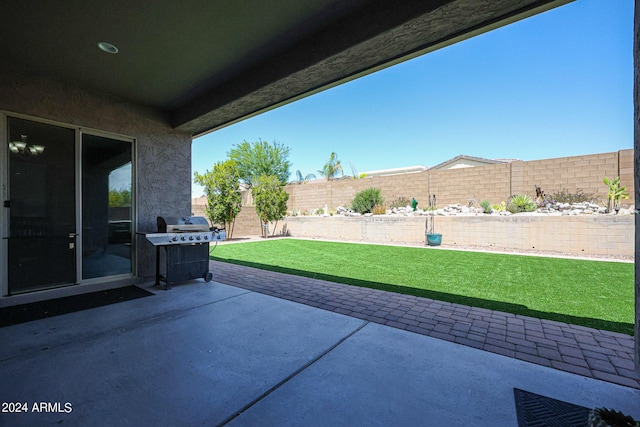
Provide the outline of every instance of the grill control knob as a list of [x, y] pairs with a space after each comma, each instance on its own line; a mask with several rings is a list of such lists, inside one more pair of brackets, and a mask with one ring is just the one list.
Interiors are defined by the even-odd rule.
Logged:
[[201, 240], [201, 236], [197, 235], [199, 236], [196, 236], [196, 240]]
[[189, 240], [193, 240], [194, 239], [193, 236], [189, 236]]
[[185, 236], [181, 236], [181, 240], [183, 241], [187, 240], [185, 238]]
[[204, 240], [208, 240], [208, 235], [205, 235], [203, 236]]
[[177, 241], [178, 239], [178, 237], [177, 236], [173, 236], [171, 240], [173, 241]]

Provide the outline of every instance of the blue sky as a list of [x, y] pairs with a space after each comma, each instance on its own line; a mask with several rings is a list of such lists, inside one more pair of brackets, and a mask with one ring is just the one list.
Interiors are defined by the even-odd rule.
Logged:
[[[633, 0], [580, 0], [397, 65], [295, 102], [196, 139], [192, 147], [192, 170], [202, 173], [213, 168], [214, 163], [225, 160], [230, 149], [242, 141], [277, 141], [289, 147], [292, 180], [299, 169], [303, 174], [318, 173], [332, 151], [337, 153], [346, 174], [351, 175], [351, 165], [360, 173], [373, 170], [420, 165], [432, 166], [461, 154], [487, 158], [514, 158], [530, 160], [614, 151], [633, 147]], [[201, 196], [202, 189], [194, 184], [193, 197]]]

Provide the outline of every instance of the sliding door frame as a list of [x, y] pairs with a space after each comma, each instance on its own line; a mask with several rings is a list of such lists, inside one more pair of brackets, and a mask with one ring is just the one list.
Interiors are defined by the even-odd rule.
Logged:
[[[9, 187], [9, 164], [7, 132], [8, 118], [22, 119], [68, 129], [73, 129], [75, 133], [75, 161], [76, 171], [75, 182], [76, 186], [75, 197], [76, 229], [78, 233], [76, 240], [76, 251], [75, 255], [76, 275], [75, 282], [70, 286], [109, 282], [137, 277], [137, 264], [136, 229], [138, 221], [137, 208], [137, 141], [134, 137], [92, 128], [76, 126], [67, 123], [55, 121], [33, 116], [0, 110], [0, 171], [0, 193], [2, 204], [0, 215], [0, 297], [9, 296], [8, 269], [8, 244], [10, 212], [3, 202], [10, 200]], [[83, 228], [82, 169], [82, 137], [86, 134], [131, 143], [131, 264], [131, 273], [85, 279], [82, 279], [83, 245], [82, 232]], [[48, 291], [56, 288], [40, 290], [32, 293]]]

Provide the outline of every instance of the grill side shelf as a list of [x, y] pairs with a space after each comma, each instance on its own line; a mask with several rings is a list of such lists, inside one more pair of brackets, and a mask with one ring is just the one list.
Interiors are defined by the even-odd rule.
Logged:
[[[165, 282], [165, 289], [171, 289], [171, 285], [178, 282], [202, 278], [207, 282], [211, 281], [213, 276], [209, 271], [209, 243], [213, 241], [221, 241], [226, 239], [226, 231], [215, 229], [213, 231], [177, 232], [137, 233], [143, 236], [155, 247], [156, 257], [156, 278], [154, 286], [160, 286], [161, 282]], [[160, 247], [165, 248], [165, 272], [163, 276], [160, 272]]]

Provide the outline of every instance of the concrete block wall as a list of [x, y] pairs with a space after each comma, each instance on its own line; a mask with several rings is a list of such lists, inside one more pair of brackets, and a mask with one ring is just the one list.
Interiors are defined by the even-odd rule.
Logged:
[[436, 231], [443, 234], [443, 243], [455, 245], [468, 245], [488, 247], [500, 247], [526, 250], [531, 249], [571, 253], [576, 254], [630, 256], [634, 256], [634, 233], [635, 227], [632, 215], [618, 216], [518, 216], [504, 217], [454, 217], [436, 219]]
[[[369, 187], [379, 188], [388, 205], [397, 197], [416, 198], [422, 208], [427, 208], [429, 195], [436, 194], [438, 207], [456, 203], [467, 205], [474, 199], [477, 207], [482, 200], [487, 200], [492, 204], [498, 204], [516, 194], [527, 194], [535, 198], [535, 187], [539, 185], [548, 195], [564, 190], [574, 193], [579, 189], [586, 193], [592, 193], [604, 203], [607, 191], [602, 178], [620, 176], [622, 184], [627, 186], [628, 193], [633, 194], [634, 184], [634, 149], [628, 149], [615, 152], [530, 161], [516, 161], [509, 164], [497, 164], [466, 168], [428, 171], [401, 175], [366, 177], [362, 179], [345, 179], [329, 181], [313, 181], [303, 184], [290, 184], [285, 187], [290, 195], [288, 206], [289, 210], [299, 209], [303, 211], [322, 208], [326, 203], [331, 211], [340, 206], [348, 206], [357, 192]], [[628, 199], [622, 205], [632, 205], [634, 200]]]
[[425, 172], [419, 172], [402, 175], [378, 176], [371, 177], [371, 184], [366, 186], [380, 189], [387, 205], [391, 204], [397, 197], [403, 197], [410, 200], [414, 198], [419, 202], [419, 206], [426, 208], [428, 205], [429, 183], [429, 175]]
[[[260, 222], [254, 207], [250, 206], [244, 205], [236, 218], [233, 230], [233, 236], [253, 236], [261, 234]], [[206, 197], [192, 199], [192, 215], [197, 216], [201, 216], [207, 218], [206, 209]], [[221, 226], [221, 224], [212, 224], [214, 225]]]
[[[616, 152], [531, 161], [517, 161], [507, 164], [496, 164], [476, 167], [442, 170], [436, 170], [400, 175], [367, 177], [360, 179], [344, 179], [329, 181], [312, 181], [302, 184], [290, 184], [285, 187], [289, 194], [288, 211], [319, 209], [327, 205], [332, 212], [339, 206], [347, 206], [358, 192], [370, 187], [379, 188], [388, 205], [397, 197], [416, 198], [419, 208], [427, 208], [429, 195], [436, 194], [438, 207], [456, 203], [467, 205], [473, 199], [478, 207], [482, 200], [487, 200], [493, 205], [508, 200], [513, 194], [527, 194], [535, 198], [535, 185], [540, 186], [548, 195], [565, 189], [571, 192], [581, 189], [586, 193], [592, 193], [605, 202], [607, 189], [602, 180], [604, 176], [611, 177], [620, 176], [622, 184], [627, 186], [628, 193], [633, 196], [634, 182], [634, 149], [629, 149]], [[236, 223], [234, 234], [239, 236], [260, 235], [259, 223], [253, 207], [250, 192], [246, 190], [243, 194], [243, 209]], [[206, 216], [199, 206], [204, 204], [205, 200], [193, 199], [193, 214]], [[623, 206], [633, 205], [633, 197], [622, 201]]]
[[334, 210], [339, 206], [348, 206], [356, 194], [364, 189], [373, 187], [380, 189], [386, 203], [389, 204], [398, 197], [416, 198], [419, 202], [424, 201], [425, 208], [428, 191], [428, 175], [424, 172], [403, 175], [366, 177], [361, 179], [344, 179], [329, 181], [313, 181], [302, 184], [290, 184], [286, 186], [286, 190], [290, 195], [288, 206], [289, 210], [299, 209], [306, 210], [323, 208], [327, 204], [330, 210]]
[[308, 210], [311, 209], [318, 209], [326, 203], [333, 203], [332, 199], [327, 191], [328, 183], [323, 181], [314, 181], [301, 184], [290, 184], [286, 186], [286, 190], [289, 194], [288, 207], [291, 210], [299, 208]]
[[262, 234], [261, 230], [260, 221], [254, 207], [252, 206], [243, 206], [236, 218], [233, 230], [233, 237], [250, 236], [258, 236]]
[[441, 207], [450, 204], [458, 203], [462, 205], [469, 205], [473, 200], [478, 207], [481, 201], [487, 200], [492, 204], [499, 204], [502, 200], [506, 201], [510, 192], [510, 164], [495, 164], [486, 166], [444, 170], [438, 170], [428, 171], [429, 193], [437, 196], [437, 205]]
[[367, 217], [346, 217], [342, 216], [322, 217], [300, 216], [302, 217], [287, 217], [282, 225], [292, 237], [329, 239], [358, 242], [377, 243], [419, 243], [421, 233], [423, 242], [425, 222], [424, 218], [390, 217], [377, 216]]
[[[533, 216], [519, 215], [505, 217], [497, 216], [474, 216], [436, 217], [436, 232], [443, 234], [443, 244], [457, 246], [476, 246], [490, 248], [534, 249], [586, 255], [634, 256], [634, 215], [580, 216]], [[395, 217], [389, 216], [349, 217], [335, 216], [331, 217], [301, 216], [286, 218], [282, 225], [292, 237], [330, 239], [374, 243], [425, 244], [425, 217]]]
[[549, 195], [562, 190], [574, 192], [578, 189], [582, 189], [584, 193], [593, 194], [604, 201], [606, 198], [607, 188], [602, 181], [605, 176], [612, 178], [619, 175], [618, 158], [619, 156], [617, 152], [558, 158], [524, 162], [518, 162], [522, 167], [522, 172], [517, 181], [512, 181], [512, 194], [527, 194], [535, 196], [535, 186], [539, 186]]
[[627, 149], [618, 151], [618, 173], [621, 179], [621, 183], [627, 187], [627, 191], [629, 194], [630, 199], [625, 202], [629, 204], [634, 204], [634, 190], [635, 186], [634, 169], [634, 149]]

